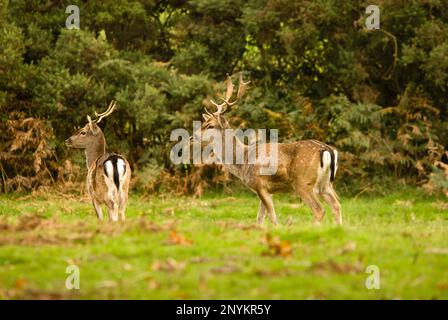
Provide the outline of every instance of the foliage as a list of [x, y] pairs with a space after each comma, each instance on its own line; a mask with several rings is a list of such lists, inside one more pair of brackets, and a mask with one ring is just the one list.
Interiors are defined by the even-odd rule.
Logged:
[[[204, 188], [225, 184], [228, 180], [219, 169], [188, 166], [174, 167], [169, 160], [169, 134], [173, 129], [183, 127], [191, 129], [193, 120], [199, 120], [207, 97], [221, 91], [225, 74], [243, 70], [252, 82], [246, 100], [227, 116], [234, 126], [257, 128], [279, 128], [281, 141], [315, 138], [336, 146], [341, 154], [340, 182], [357, 192], [388, 177], [414, 184], [427, 184], [437, 163], [447, 164], [448, 123], [448, 5], [448, 1], [380, 1], [381, 29], [369, 31], [364, 28], [366, 2], [332, 1], [238, 0], [169, 0], [84, 1], [0, 0], [0, 105], [2, 130], [8, 130], [8, 119], [31, 118], [48, 127], [48, 146], [59, 163], [74, 157], [77, 165], [83, 165], [82, 157], [66, 150], [62, 143], [77, 127], [84, 124], [86, 115], [104, 108], [111, 99], [118, 100], [118, 112], [105, 121], [104, 129], [110, 149], [126, 153], [136, 174], [136, 186], [149, 192], [163, 189], [179, 191], [179, 178], [182, 182], [182, 191], [200, 194]], [[25, 170], [14, 168], [2, 159], [3, 175], [1, 190], [6, 190], [6, 179], [35, 179], [34, 161], [24, 161]], [[79, 4], [81, 15], [81, 30], [65, 30], [66, 6], [70, 4]], [[45, 164], [50, 180], [60, 181], [61, 166]], [[6, 133], [1, 141], [2, 154], [9, 153], [15, 137]], [[23, 184], [32, 188], [45, 183], [45, 179]], [[33, 149], [27, 149], [25, 157], [32, 157]], [[197, 178], [203, 172], [205, 180]]]
[[[5, 125], [2, 129], [3, 135], [1, 139], [5, 151], [0, 151], [0, 158], [1, 162], [0, 167], [4, 191], [15, 190], [29, 189], [42, 184], [49, 184], [52, 182], [49, 170], [57, 168], [57, 163], [55, 155], [53, 151], [54, 139], [52, 129], [44, 121], [33, 118], [24, 118], [21, 114], [15, 115], [9, 114], [14, 117], [6, 121]], [[14, 173], [13, 177], [8, 176], [10, 173]]]

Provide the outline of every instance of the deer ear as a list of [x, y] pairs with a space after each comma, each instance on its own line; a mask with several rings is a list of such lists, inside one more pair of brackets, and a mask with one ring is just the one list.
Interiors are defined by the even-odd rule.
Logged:
[[206, 114], [202, 114], [202, 116], [206, 122], [208, 120], [212, 117], [210, 115]]
[[98, 133], [99, 129], [99, 128], [96, 123], [92, 121], [91, 117], [87, 115], [88, 123], [89, 127], [91, 132], [95, 135]]

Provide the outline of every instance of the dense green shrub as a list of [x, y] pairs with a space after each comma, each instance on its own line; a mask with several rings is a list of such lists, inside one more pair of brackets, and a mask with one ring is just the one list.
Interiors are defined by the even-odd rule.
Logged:
[[[227, 115], [234, 126], [257, 128], [279, 128], [282, 142], [313, 137], [334, 145], [341, 151], [340, 183], [356, 191], [362, 190], [387, 178], [417, 184], [439, 181], [441, 164], [447, 163], [448, 123], [448, 1], [381, 1], [381, 29], [369, 31], [364, 28], [366, 2], [341, 1], [229, 0], [155, 1], [151, 0], [103, 1], [84, 1], [0, 0], [0, 89], [1, 131], [1, 149], [2, 191], [9, 180], [18, 176], [34, 179], [30, 187], [38, 186], [33, 157], [23, 158], [23, 167], [30, 166], [28, 171], [11, 164], [12, 127], [19, 131], [19, 122], [31, 117], [46, 132], [51, 150], [42, 157], [49, 160], [47, 168], [39, 167], [38, 172], [46, 172], [57, 182], [65, 159], [72, 159], [82, 166], [82, 155], [67, 151], [62, 142], [78, 127], [84, 124], [86, 115], [104, 108], [111, 99], [118, 100], [118, 111], [103, 124], [110, 149], [126, 153], [135, 171], [137, 186], [145, 190], [172, 190], [200, 193], [207, 185], [220, 185], [229, 179], [217, 168], [173, 166], [169, 160], [169, 133], [177, 127], [191, 128], [193, 120], [199, 120], [206, 99], [222, 90], [225, 74], [243, 70], [252, 83], [244, 102]], [[81, 12], [81, 30], [65, 30], [66, 6], [70, 4], [78, 4]], [[32, 155], [38, 150], [31, 144], [26, 152]], [[18, 121], [15, 128], [7, 119]]]

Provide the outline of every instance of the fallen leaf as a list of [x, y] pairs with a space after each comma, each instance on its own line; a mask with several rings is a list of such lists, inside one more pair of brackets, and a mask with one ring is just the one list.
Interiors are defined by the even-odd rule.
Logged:
[[172, 245], [189, 245], [193, 242], [191, 240], [187, 239], [183, 236], [179, 234], [174, 230], [172, 230], [169, 235], [168, 239], [167, 239], [166, 243]]
[[290, 241], [286, 240], [282, 241], [278, 236], [274, 237], [272, 237], [269, 233], [265, 235], [265, 239], [268, 249], [262, 253], [262, 255], [275, 256], [288, 257], [292, 255], [293, 251]]
[[20, 290], [24, 288], [27, 283], [27, 280], [23, 278], [20, 278], [16, 280], [14, 286], [15, 288]]
[[152, 265], [152, 270], [155, 271], [161, 271], [170, 272], [178, 270], [182, 270], [186, 267], [186, 263], [184, 262], [179, 262], [172, 258], [170, 258], [165, 261], [155, 261]]
[[448, 290], [448, 282], [444, 282], [437, 284], [437, 288], [440, 290]]
[[160, 286], [160, 284], [154, 280], [150, 280], [149, 282], [148, 280], [148, 287], [153, 290], [158, 289]]
[[355, 250], [356, 248], [356, 243], [354, 242], [349, 242], [343, 247], [339, 250], [338, 254], [342, 255], [348, 253], [349, 253]]

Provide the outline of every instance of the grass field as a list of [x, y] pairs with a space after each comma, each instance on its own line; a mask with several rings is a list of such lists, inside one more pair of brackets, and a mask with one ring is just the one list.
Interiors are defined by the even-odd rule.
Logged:
[[[376, 198], [342, 198], [344, 225], [336, 228], [329, 210], [321, 227], [313, 226], [310, 210], [293, 197], [275, 197], [277, 212], [281, 225], [275, 229], [267, 222], [263, 228], [254, 225], [258, 204], [254, 195], [229, 196], [215, 195], [197, 199], [185, 197], [161, 196], [147, 198], [134, 196], [130, 199], [126, 224], [98, 223], [88, 199], [74, 196], [0, 196], [0, 298], [55, 299], [87, 298], [154, 299], [348, 299], [356, 298], [377, 299], [448, 299], [448, 202], [427, 196], [417, 190], [407, 190]], [[66, 267], [74, 264], [80, 269], [80, 290], [66, 289]], [[366, 289], [366, 268], [370, 265], [378, 266], [380, 273], [380, 290]]]

